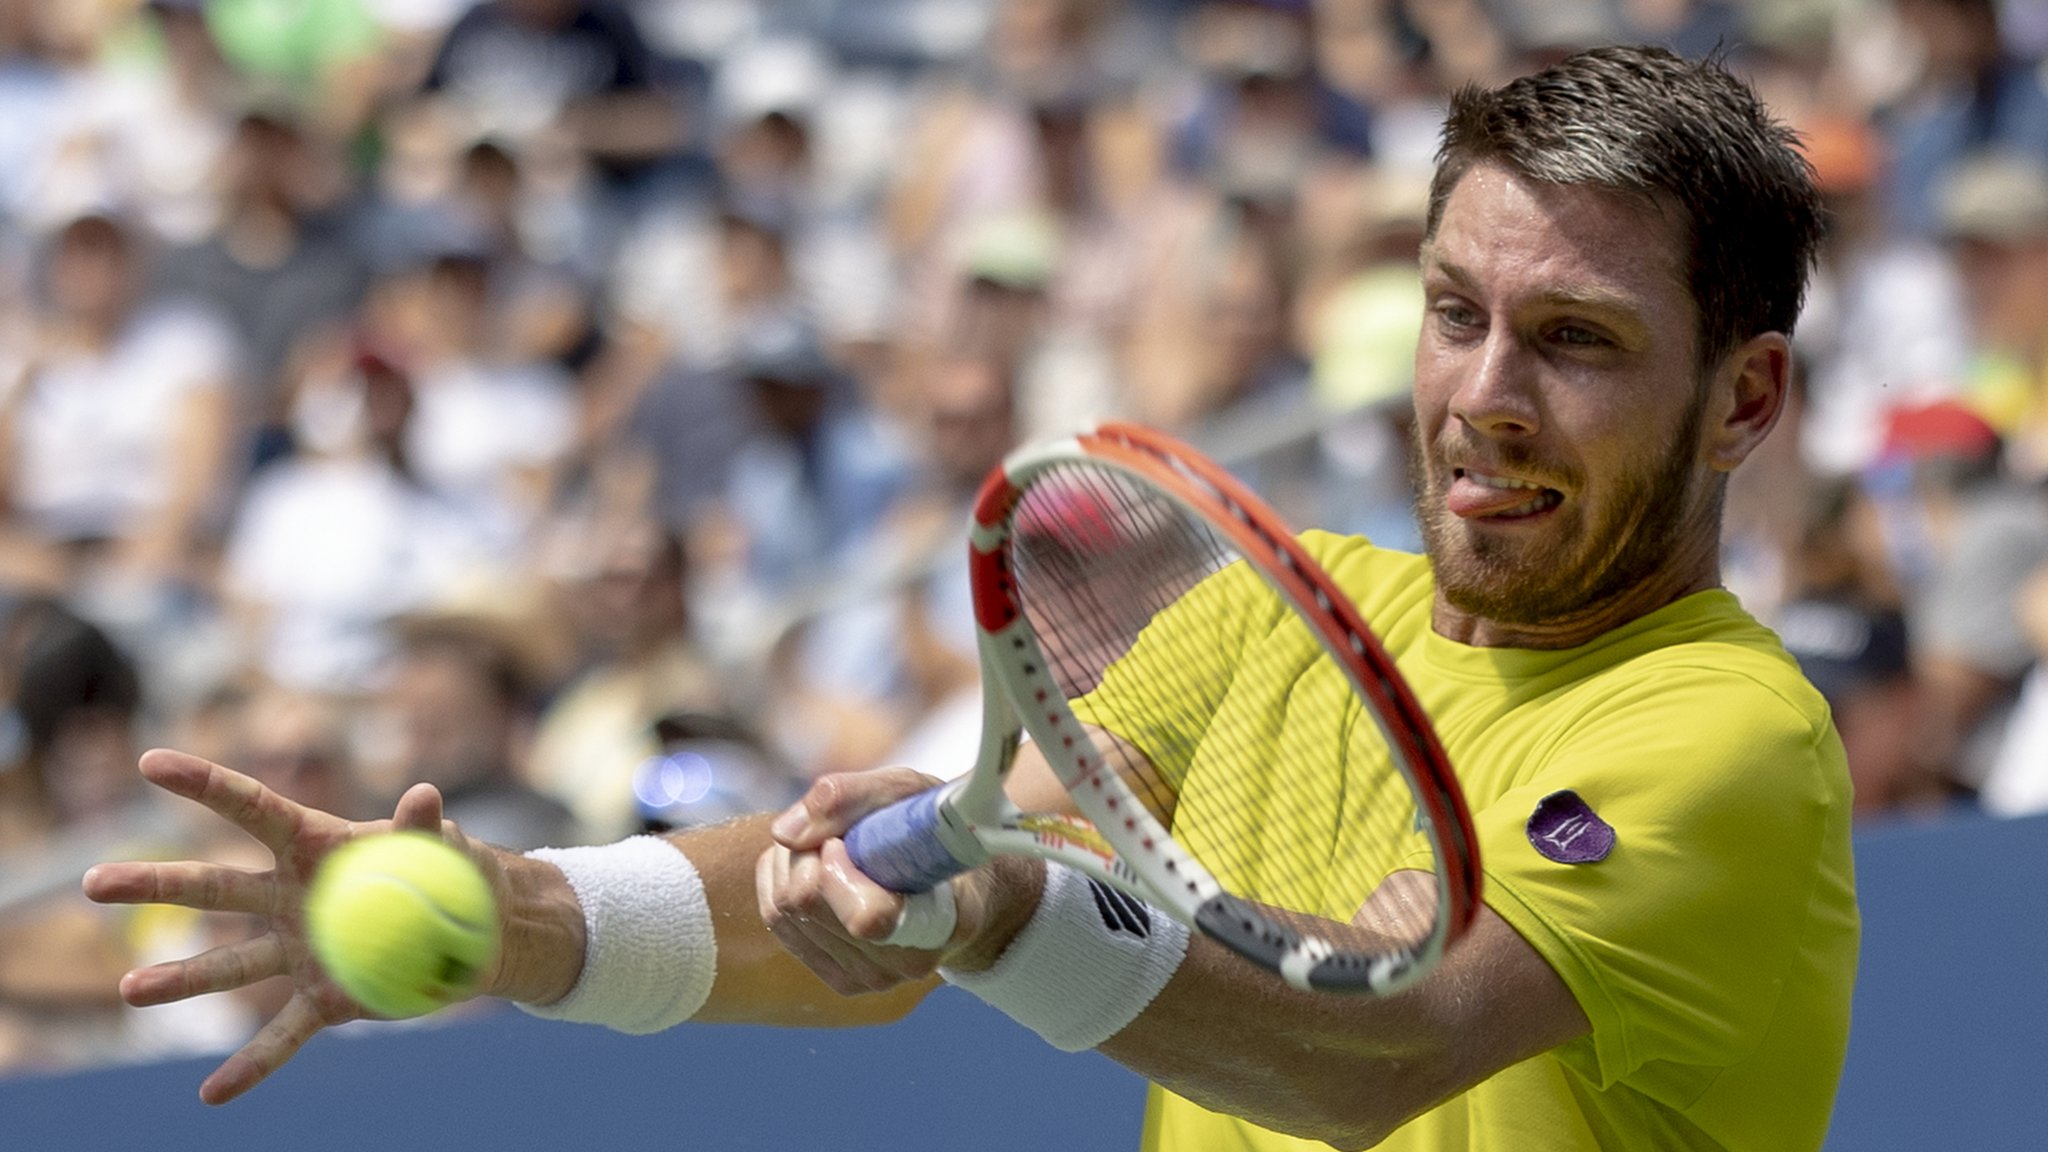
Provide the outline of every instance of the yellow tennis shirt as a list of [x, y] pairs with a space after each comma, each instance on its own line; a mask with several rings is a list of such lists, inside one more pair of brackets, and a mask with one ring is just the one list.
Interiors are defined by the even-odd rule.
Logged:
[[[1721, 589], [1693, 595], [1571, 650], [1475, 649], [1430, 630], [1432, 584], [1426, 559], [1315, 532], [1302, 538], [1372, 623], [1430, 715], [1460, 777], [1480, 837], [1486, 902], [1555, 968], [1592, 1024], [1590, 1035], [1512, 1067], [1402, 1126], [1383, 1150], [1812, 1149], [1821, 1146], [1845, 1050], [1858, 938], [1849, 824], [1850, 790], [1842, 750], [1823, 702], [1773, 636]], [[1258, 805], [1209, 803], [1201, 746], [1163, 740], [1125, 712], [1123, 732], [1182, 785], [1173, 830], [1205, 862], [1229, 844], [1314, 845], [1326, 863], [1316, 875], [1229, 860], [1218, 876], [1241, 894], [1346, 920], [1393, 867], [1428, 867], [1409, 843], [1389, 852], [1383, 815], [1357, 821], [1343, 776], [1374, 779], [1385, 764], [1361, 764], [1356, 740], [1337, 758], [1358, 705], [1345, 702], [1335, 667], [1285, 618], [1261, 583], [1224, 573], [1175, 605], [1173, 625], [1213, 631], [1218, 662], [1291, 661], [1293, 680], [1251, 691], [1221, 690], [1214, 724], [1260, 730], [1273, 749]], [[1145, 1148], [1178, 1152], [1323, 1148], [1208, 1111], [1155, 1087], [1148, 1103]], [[1175, 676], [1149, 664], [1143, 638], [1080, 711], [1104, 723], [1124, 676]], [[1319, 758], [1289, 751], [1320, 744]]]

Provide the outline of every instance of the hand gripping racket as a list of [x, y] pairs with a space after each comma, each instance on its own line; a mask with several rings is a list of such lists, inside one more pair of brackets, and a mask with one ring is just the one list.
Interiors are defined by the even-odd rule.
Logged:
[[[1482, 875], [1469, 813], [1430, 721], [1361, 615], [1270, 509], [1216, 465], [1168, 437], [1130, 425], [1106, 424], [1078, 437], [1018, 451], [987, 479], [977, 498], [969, 550], [984, 695], [984, 726], [977, 762], [968, 775], [865, 817], [845, 837], [852, 862], [891, 891], [945, 895], [944, 881], [998, 854], [1039, 855], [1131, 892], [1301, 989], [1387, 995], [1423, 976], [1474, 918]], [[1328, 870], [1373, 855], [1404, 875], [1399, 896], [1327, 917], [1266, 894], [1319, 889]], [[1018, 811], [1002, 789], [1022, 733], [1027, 731], [1070, 796], [1076, 815]], [[931, 947], [953, 929], [951, 900], [915, 899], [892, 943]], [[1329, 810], [1321, 841], [1262, 835], [1280, 805], [1313, 802]], [[1285, 707], [1307, 708], [1326, 741], [1276, 743], [1277, 717]], [[1243, 692], [1277, 698], [1270, 723], [1226, 718], [1226, 701]]]

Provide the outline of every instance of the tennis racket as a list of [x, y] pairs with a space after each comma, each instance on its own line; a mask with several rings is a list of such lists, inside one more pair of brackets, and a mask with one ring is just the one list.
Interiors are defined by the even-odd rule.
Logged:
[[[983, 688], [984, 726], [977, 761], [968, 775], [864, 817], [845, 837], [850, 859], [881, 886], [915, 896], [891, 943], [932, 948], [949, 937], [954, 921], [946, 880], [1000, 854], [1039, 855], [1132, 893], [1303, 990], [1385, 995], [1427, 973], [1476, 914], [1481, 876], [1471, 818], [1441, 746], [1417, 700], [1355, 608], [1267, 506], [1216, 465], [1168, 436], [1115, 423], [1011, 455], [983, 484], [972, 517], [970, 560]], [[1405, 877], [1400, 899], [1330, 917], [1267, 899], [1267, 893], [1319, 888], [1337, 850], [1350, 862], [1363, 842]], [[1235, 693], [1304, 693], [1313, 679], [1324, 689], [1312, 704], [1332, 735], [1326, 747], [1275, 749], [1273, 724], [1220, 722], [1221, 702]], [[1002, 788], [1024, 731], [1048, 760], [1080, 816], [1019, 811]], [[1260, 836], [1274, 807], [1334, 795], [1346, 829], [1344, 847]], [[1219, 659], [1220, 605], [1233, 617], [1256, 617], [1261, 642]], [[1175, 822], [1196, 806], [1219, 833]], [[1326, 661], [1343, 675], [1305, 676], [1306, 666]]]

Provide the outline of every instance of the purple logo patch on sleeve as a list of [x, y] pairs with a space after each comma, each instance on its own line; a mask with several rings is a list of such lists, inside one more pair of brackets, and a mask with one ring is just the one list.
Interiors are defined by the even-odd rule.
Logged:
[[1611, 851], [1616, 841], [1616, 830], [1597, 815], [1575, 791], [1562, 790], [1543, 797], [1527, 823], [1528, 838], [1537, 851], [1552, 861], [1568, 864], [1594, 863], [1603, 860]]

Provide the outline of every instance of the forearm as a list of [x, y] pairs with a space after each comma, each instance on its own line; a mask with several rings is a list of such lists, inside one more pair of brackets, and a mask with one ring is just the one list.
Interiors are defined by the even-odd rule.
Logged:
[[1133, 901], [1111, 915], [1116, 896], [1071, 870], [1023, 862], [1044, 876], [1026, 923], [1013, 929], [999, 917], [976, 937], [1004, 941], [998, 949], [960, 947], [948, 956], [947, 977], [1066, 1051], [1096, 1048], [1151, 1080], [1214, 1111], [1245, 1118], [1267, 1129], [1347, 1147], [1371, 1147], [1404, 1118], [1450, 1093], [1450, 1030], [1429, 1019], [1422, 998], [1410, 996], [1371, 1000], [1301, 992], [1152, 908], [1148, 917]]
[[1207, 940], [1196, 940], [1185, 963], [1146, 1013], [1103, 1047], [1105, 1052], [1189, 1099], [1269, 1127], [1321, 1139], [1341, 1147], [1369, 1147], [1404, 1122], [1512, 1065], [1589, 1034], [1592, 1026], [1563, 980], [1506, 921], [1485, 907], [1429, 977], [1395, 996], [1349, 998], [1296, 991]]
[[789, 953], [762, 923], [755, 887], [755, 863], [772, 842], [767, 829], [772, 816], [762, 815], [712, 827], [677, 833], [669, 837], [691, 860], [702, 877], [711, 906], [718, 948], [718, 967], [710, 998], [697, 1015], [699, 1020], [809, 1026], [848, 1026], [887, 1022], [907, 1014], [938, 981], [933, 980], [877, 994], [848, 997], [832, 989]]
[[[702, 882], [716, 941], [716, 973], [709, 998], [693, 1017], [698, 1020], [810, 1026], [848, 1026], [900, 1018], [929, 990], [930, 982], [871, 996], [845, 997], [829, 988], [787, 953], [761, 923], [754, 887], [755, 863], [769, 844], [767, 815], [676, 833], [667, 838], [690, 860]], [[584, 913], [563, 872], [551, 863], [507, 853], [502, 858], [507, 884], [503, 915], [505, 935], [498, 976], [491, 983], [492, 994], [541, 1006], [562, 1000], [579, 982], [588, 945]]]
[[[1544, 960], [1504, 920], [1483, 909], [1473, 926], [1429, 977], [1394, 997], [1345, 997], [1299, 991], [1199, 934], [1189, 942], [1155, 996], [1147, 992], [1135, 1016], [1108, 1013], [1127, 1022], [1106, 1039], [1082, 1040], [1162, 1086], [1212, 1110], [1239, 1116], [1270, 1129], [1346, 1147], [1370, 1147], [1406, 1120], [1519, 1061], [1586, 1034], [1590, 1026], [1568, 990]], [[1048, 884], [1039, 915], [1007, 947], [995, 971], [967, 985], [1051, 1039], [1062, 1033], [1073, 1040], [1072, 1011], [1019, 993], [1034, 986], [1026, 973], [1058, 970], [1100, 971], [1106, 954], [1079, 925], [1093, 925], [1098, 911], [1065, 880]], [[1115, 1001], [1118, 974], [1103, 972], [1101, 985]], [[1155, 926], [1147, 950], [1172, 937]], [[1114, 964], [1120, 971], [1148, 962], [1134, 957]], [[1372, 924], [1374, 902], [1358, 918]]]
[[1206, 1108], [1239, 1117], [1271, 1130], [1326, 1142], [1338, 1148], [1370, 1148], [1404, 1120], [1462, 1087], [1453, 1055], [1429, 1039], [1440, 1031], [1427, 1025], [1410, 995], [1380, 1000], [1341, 999], [1295, 991], [1211, 941], [1197, 937], [1179, 971], [1143, 1014], [1100, 1047], [1100, 1051], [1163, 1087]]

